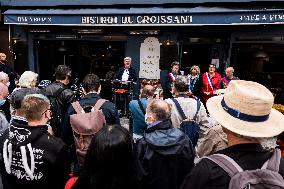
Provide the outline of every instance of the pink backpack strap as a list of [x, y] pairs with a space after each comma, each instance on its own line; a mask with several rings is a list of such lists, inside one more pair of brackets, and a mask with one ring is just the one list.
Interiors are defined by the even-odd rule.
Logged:
[[279, 149], [275, 149], [273, 154], [267, 162], [265, 162], [261, 169], [267, 169], [275, 172], [279, 172], [279, 168], [281, 159], [281, 151]]
[[107, 101], [109, 101], [104, 99], [99, 99], [96, 103], [94, 107], [93, 107], [91, 111], [99, 110], [103, 104]]
[[82, 108], [78, 101], [74, 101], [76, 102], [71, 103], [72, 107], [73, 107], [77, 114], [85, 113], [84, 109]]
[[243, 169], [231, 158], [223, 154], [214, 154], [208, 157], [203, 157], [210, 160], [217, 164], [220, 167], [228, 174], [231, 178], [238, 173], [243, 172]]

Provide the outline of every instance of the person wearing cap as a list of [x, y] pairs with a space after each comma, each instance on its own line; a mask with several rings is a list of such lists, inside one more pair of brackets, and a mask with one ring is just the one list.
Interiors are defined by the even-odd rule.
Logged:
[[216, 71], [216, 66], [215, 64], [211, 64], [210, 63], [208, 72], [204, 73], [202, 76], [202, 100], [205, 104], [206, 103], [208, 99], [212, 97], [216, 92], [218, 90], [221, 78], [221, 75], [217, 72]]
[[50, 80], [41, 80], [39, 84], [38, 85], [39, 88], [42, 89], [46, 88], [46, 87], [52, 83]]
[[[207, 102], [207, 108], [211, 116], [215, 118], [217, 122], [219, 122], [227, 136], [228, 142], [228, 146], [226, 149], [216, 152], [216, 153], [228, 156], [230, 158], [234, 161], [244, 170], [253, 170], [260, 169], [271, 157], [275, 153], [264, 149], [261, 145], [262, 140], [277, 136], [284, 131], [284, 115], [272, 108], [274, 98], [272, 94], [267, 88], [260, 84], [252, 81], [236, 80], [230, 82], [224, 95], [217, 96], [210, 98]], [[181, 188], [186, 189], [192, 188], [197, 189], [207, 189], [211, 188], [226, 189], [229, 187], [230, 177], [221, 167], [209, 159], [203, 158], [193, 169], [189, 175], [187, 175]], [[284, 159], [280, 158], [279, 174], [284, 178]], [[279, 155], [279, 150], [273, 150]]]
[[21, 88], [17, 90], [16, 90], [10, 95], [9, 99], [10, 103], [10, 107], [11, 117], [10, 123], [17, 122], [21, 124], [27, 124], [27, 120], [25, 116], [24, 112], [22, 108], [22, 102], [25, 96], [31, 94], [40, 94], [40, 91], [32, 88]]

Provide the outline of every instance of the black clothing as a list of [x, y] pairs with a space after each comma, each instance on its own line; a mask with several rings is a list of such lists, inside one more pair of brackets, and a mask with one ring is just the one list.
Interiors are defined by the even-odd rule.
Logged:
[[72, 90], [68, 89], [67, 86], [62, 83], [58, 82], [55, 82], [50, 85], [49, 84], [46, 88], [42, 89], [43, 94], [44, 94], [47, 96], [51, 96], [55, 94], [56, 94], [57, 91], [62, 89], [63, 88], [65, 89], [59, 94], [57, 99], [60, 105], [60, 110], [62, 118], [65, 114], [66, 114], [68, 106], [74, 101], [75, 101], [75, 96]]
[[[218, 165], [207, 159], [202, 159], [192, 170], [189, 175], [185, 178], [182, 188], [183, 189], [227, 189], [229, 186], [230, 178], [228, 174], [221, 168]], [[230, 157], [235, 161], [245, 170], [254, 170], [258, 168], [261, 168], [264, 163], [271, 157], [272, 153], [266, 150], [264, 150], [260, 144], [238, 144], [240, 145], [235, 145], [215, 153], [224, 154]], [[284, 160], [282, 157], [280, 164], [280, 168], [279, 172], [284, 179]]]
[[[194, 85], [192, 87], [191, 91], [193, 95], [200, 99], [202, 95], [202, 82], [203, 84], [202, 79], [202, 78], [203, 77], [199, 76], [196, 81]], [[191, 83], [195, 81], [193, 80], [191, 81], [189, 82]]]
[[[114, 102], [118, 108], [119, 109], [121, 110], [121, 115], [128, 115], [129, 113], [128, 109], [129, 111], [128, 105], [131, 100], [131, 96], [129, 92], [125, 93], [115, 93], [115, 102]], [[129, 83], [118, 82], [114, 83], [114, 87], [117, 89], [134, 90], [134, 85], [133, 83]], [[135, 70], [131, 67], [128, 69], [129, 73], [128, 81], [131, 81], [136, 82], [137, 80], [137, 75]], [[115, 75], [115, 79], [122, 80], [123, 72], [124, 74], [125, 69], [126, 68], [122, 67], [120, 68], [119, 68]], [[132, 91], [130, 92], [134, 93], [136, 92]]]
[[[16, 189], [20, 188], [39, 189], [52, 189], [50, 188], [60, 189], [64, 188], [65, 183], [68, 178], [69, 167], [67, 150], [66, 146], [61, 139], [56, 138], [48, 133], [46, 125], [32, 126], [22, 125], [17, 122], [13, 122], [0, 138], [0, 147], [1, 151], [0, 158], [0, 169], [3, 181], [3, 185], [5, 189]], [[10, 160], [9, 157], [10, 153], [12, 156]]]
[[[137, 77], [136, 72], [131, 66], [128, 70], [129, 70], [129, 76], [128, 81], [132, 81], [136, 82], [137, 81]], [[122, 68], [119, 68], [115, 75], [115, 79], [121, 80], [122, 78], [122, 76], [124, 72], [125, 68], [124, 67], [120, 67]]]
[[170, 76], [170, 72], [166, 70], [162, 70], [160, 73], [160, 80], [163, 91], [163, 93], [164, 99], [171, 98], [173, 98], [173, 96], [171, 92], [172, 91], [172, 87], [173, 81]]
[[[68, 109], [65, 117], [63, 122], [62, 131], [62, 138], [66, 144], [70, 145], [74, 143], [73, 135], [72, 130], [70, 123], [70, 115], [74, 114], [76, 113], [71, 104]], [[108, 101], [102, 105], [101, 109], [105, 117], [107, 125], [108, 124], [120, 124], [120, 122], [118, 112], [115, 106], [112, 102]], [[91, 109], [101, 97], [97, 94], [93, 93], [90, 93], [82, 98], [79, 102], [86, 112], [90, 112]]]
[[181, 185], [184, 178], [194, 165], [194, 156], [195, 158], [194, 150], [191, 143], [189, 139], [183, 132], [178, 129], [173, 127], [170, 120], [165, 120], [159, 123], [158, 124], [146, 129], [143, 135], [143, 138], [139, 139], [136, 144], [137, 168], [138, 177], [141, 182], [141, 188], [154, 189], [178, 189]]

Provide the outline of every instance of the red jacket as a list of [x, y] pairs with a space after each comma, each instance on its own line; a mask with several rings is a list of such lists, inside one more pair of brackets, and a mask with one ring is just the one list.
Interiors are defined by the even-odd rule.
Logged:
[[[211, 97], [215, 94], [212, 93], [215, 92], [219, 87], [220, 82], [221, 78], [221, 75], [219, 73], [215, 72], [214, 76], [211, 78], [213, 87], [213, 91], [212, 88], [209, 83], [208, 79], [206, 75], [207, 75], [207, 72], [202, 75], [203, 84], [202, 82], [202, 98], [205, 103], [210, 97]], [[210, 94], [208, 95], [204, 93], [206, 92], [210, 92]], [[208, 76], [210, 77], [209, 73]]]

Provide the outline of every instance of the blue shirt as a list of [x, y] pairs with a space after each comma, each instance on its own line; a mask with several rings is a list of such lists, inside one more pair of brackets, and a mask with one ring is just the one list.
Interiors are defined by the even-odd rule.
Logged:
[[[129, 104], [129, 110], [131, 113], [132, 119], [133, 131], [135, 134], [139, 134], [139, 135], [143, 134], [147, 127], [147, 124], [145, 122], [145, 116], [140, 107], [137, 100], [132, 100]], [[140, 100], [145, 111], [148, 104], [148, 100], [145, 98], [141, 98]]]

